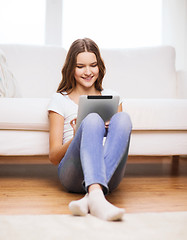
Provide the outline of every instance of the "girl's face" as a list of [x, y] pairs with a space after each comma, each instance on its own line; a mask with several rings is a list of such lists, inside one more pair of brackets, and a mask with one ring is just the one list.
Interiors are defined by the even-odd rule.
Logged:
[[90, 52], [82, 52], [77, 55], [77, 60], [74, 77], [75, 77], [76, 83], [76, 84], [86, 88], [90, 88], [96, 85], [94, 85], [94, 84], [97, 79], [99, 75], [99, 70], [97, 61], [96, 56], [94, 53]]

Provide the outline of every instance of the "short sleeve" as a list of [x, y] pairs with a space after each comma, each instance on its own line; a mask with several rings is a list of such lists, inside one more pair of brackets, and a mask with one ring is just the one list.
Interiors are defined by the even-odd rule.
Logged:
[[64, 111], [64, 107], [61, 107], [66, 105], [62, 103], [64, 102], [62, 101], [66, 100], [62, 96], [58, 95], [61, 93], [55, 93], [52, 97], [49, 103], [48, 107], [48, 111], [53, 111], [63, 116], [63, 118], [65, 114]]

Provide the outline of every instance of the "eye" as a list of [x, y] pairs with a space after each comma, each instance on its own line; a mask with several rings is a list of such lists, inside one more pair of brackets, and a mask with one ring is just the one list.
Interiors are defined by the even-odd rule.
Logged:
[[97, 67], [99, 65], [96, 63], [94, 64], [92, 64], [91, 67]]
[[83, 65], [77, 65], [76, 67], [80, 69], [83, 68]]

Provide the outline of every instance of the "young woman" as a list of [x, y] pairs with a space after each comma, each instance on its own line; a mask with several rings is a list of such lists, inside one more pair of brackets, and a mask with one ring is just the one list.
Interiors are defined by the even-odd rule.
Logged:
[[[121, 220], [124, 214], [124, 210], [113, 205], [106, 200], [105, 195], [114, 190], [118, 186], [124, 175], [126, 160], [127, 160], [130, 137], [132, 127], [130, 117], [124, 112], [122, 112], [122, 105], [121, 100], [118, 108], [118, 112], [113, 116], [109, 122], [103, 122], [102, 118], [96, 113], [89, 114], [82, 122], [75, 135], [76, 118], [77, 114], [79, 97], [82, 95], [116, 95], [116, 92], [102, 88], [102, 83], [105, 72], [105, 66], [100, 54], [99, 49], [95, 42], [90, 39], [86, 38], [84, 39], [79, 39], [72, 43], [67, 55], [65, 63], [62, 70], [62, 80], [48, 107], [50, 126], [50, 135], [49, 140], [50, 144], [49, 155], [50, 161], [54, 164], [58, 164], [58, 174], [61, 183], [67, 191], [77, 193], [87, 193], [82, 199], [70, 202], [69, 207], [72, 214], [83, 216], [89, 213], [101, 219], [110, 221]], [[106, 135], [105, 143], [103, 145], [103, 139]]]

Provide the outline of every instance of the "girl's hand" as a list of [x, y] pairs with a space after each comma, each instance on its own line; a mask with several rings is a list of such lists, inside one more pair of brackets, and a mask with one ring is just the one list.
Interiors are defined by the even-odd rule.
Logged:
[[77, 118], [75, 118], [71, 120], [70, 123], [70, 124], [73, 129], [74, 135], [75, 137], [76, 124]]
[[105, 122], [105, 128], [108, 129], [110, 121], [106, 121], [108, 122]]

